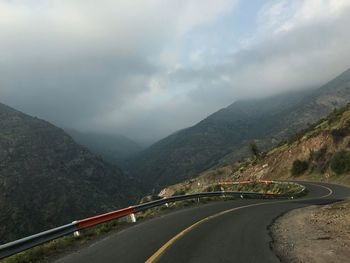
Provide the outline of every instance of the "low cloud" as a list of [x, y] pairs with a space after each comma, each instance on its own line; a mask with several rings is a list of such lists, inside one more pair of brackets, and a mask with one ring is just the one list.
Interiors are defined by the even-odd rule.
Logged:
[[254, 33], [238, 40], [235, 46], [222, 42], [218, 31], [226, 27], [225, 32], [240, 25], [223, 23], [223, 18], [236, 16], [242, 2], [226, 0], [214, 1], [207, 0], [177, 1], [115, 1], [109, 0], [97, 1], [8, 1], [0, 0], [0, 100], [27, 113], [46, 119], [60, 126], [89, 131], [118, 132], [141, 141], [153, 141], [179, 129], [193, 124], [206, 116], [238, 99], [264, 96], [288, 90], [319, 86], [350, 66], [350, 7], [337, 1], [268, 1], [256, 15], [257, 24]]

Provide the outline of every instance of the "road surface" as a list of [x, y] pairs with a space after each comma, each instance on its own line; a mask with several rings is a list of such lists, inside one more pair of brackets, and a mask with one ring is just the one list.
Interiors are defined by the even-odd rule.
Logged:
[[275, 218], [290, 210], [311, 205], [328, 203], [350, 197], [350, 189], [339, 185], [319, 183], [303, 183], [308, 188], [309, 193], [306, 197], [294, 200], [238, 200], [212, 203], [178, 210], [140, 223], [114, 234], [87, 247], [81, 249], [55, 261], [57, 263], [121, 262], [131, 263], [146, 262], [165, 262], [169, 263], [188, 262], [242, 262], [246, 263], [251, 262], [267, 263], [280, 262], [270, 247], [272, 241], [269, 232], [269, 227]]

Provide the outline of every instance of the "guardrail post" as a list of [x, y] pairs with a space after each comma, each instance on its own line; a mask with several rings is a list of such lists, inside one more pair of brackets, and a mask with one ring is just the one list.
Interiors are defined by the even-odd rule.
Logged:
[[166, 205], [164, 206], [169, 207], [169, 204], [167, 203], [164, 204]]
[[226, 195], [224, 190], [221, 190], [222, 194], [222, 197], [225, 198], [226, 198]]
[[136, 223], [137, 219], [136, 221], [136, 217], [134, 213], [132, 213], [131, 215], [130, 213], [130, 218], [132, 223]]
[[80, 237], [80, 231], [76, 231], [73, 233], [74, 237]]

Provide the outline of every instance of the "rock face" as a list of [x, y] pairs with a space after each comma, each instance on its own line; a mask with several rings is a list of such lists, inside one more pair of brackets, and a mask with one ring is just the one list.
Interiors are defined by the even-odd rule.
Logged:
[[101, 159], [75, 143], [64, 131], [47, 122], [24, 114], [0, 103], [0, 235], [2, 243], [31, 234], [87, 216], [117, 208], [134, 202], [132, 197], [138, 195], [132, 190], [135, 186], [133, 182], [124, 176], [119, 169], [107, 164]]
[[151, 188], [159, 189], [166, 185], [182, 181], [190, 178], [218, 163], [231, 163], [247, 155], [247, 144], [252, 140], [256, 140], [259, 146], [264, 149], [269, 148], [284, 139], [307, 127], [308, 123], [312, 123], [325, 116], [333, 110], [346, 104], [350, 99], [350, 69], [319, 89], [277, 96], [271, 98], [249, 101], [239, 101], [215, 113], [192, 127], [177, 132], [158, 142], [131, 160], [128, 167], [129, 172], [143, 180]]

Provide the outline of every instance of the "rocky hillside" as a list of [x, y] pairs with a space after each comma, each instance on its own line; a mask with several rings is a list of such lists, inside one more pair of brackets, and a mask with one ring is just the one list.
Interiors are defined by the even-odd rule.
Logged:
[[333, 111], [328, 117], [318, 121], [296, 135], [281, 143], [267, 152], [261, 153], [256, 157], [251, 157], [242, 162], [238, 162], [208, 170], [197, 177], [175, 185], [168, 187], [163, 190], [163, 195], [168, 196], [180, 191], [187, 191], [195, 189], [199, 192], [209, 185], [217, 182], [226, 181], [233, 181], [263, 179], [285, 179], [312, 180], [330, 182], [335, 182], [350, 185], [350, 103], [348, 105], [338, 110]]
[[281, 95], [265, 99], [249, 101], [239, 101], [213, 114], [196, 125], [173, 134], [150, 147], [129, 161], [128, 167], [129, 173], [140, 178], [150, 188], [158, 189], [163, 186], [185, 180], [219, 163], [224, 164], [233, 162], [247, 156], [246, 145], [252, 140], [256, 140], [259, 146], [264, 149], [268, 149], [282, 140], [303, 129], [310, 123], [314, 122], [330, 113], [333, 109], [343, 106], [350, 100], [350, 69], [322, 87], [318, 89], [290, 94]]
[[62, 130], [45, 121], [31, 117], [4, 105], [0, 103], [0, 231], [1, 243], [25, 236], [87, 216], [130, 204], [135, 196], [133, 191], [134, 183], [123, 175], [119, 169], [107, 164], [84, 148], [78, 145]]

